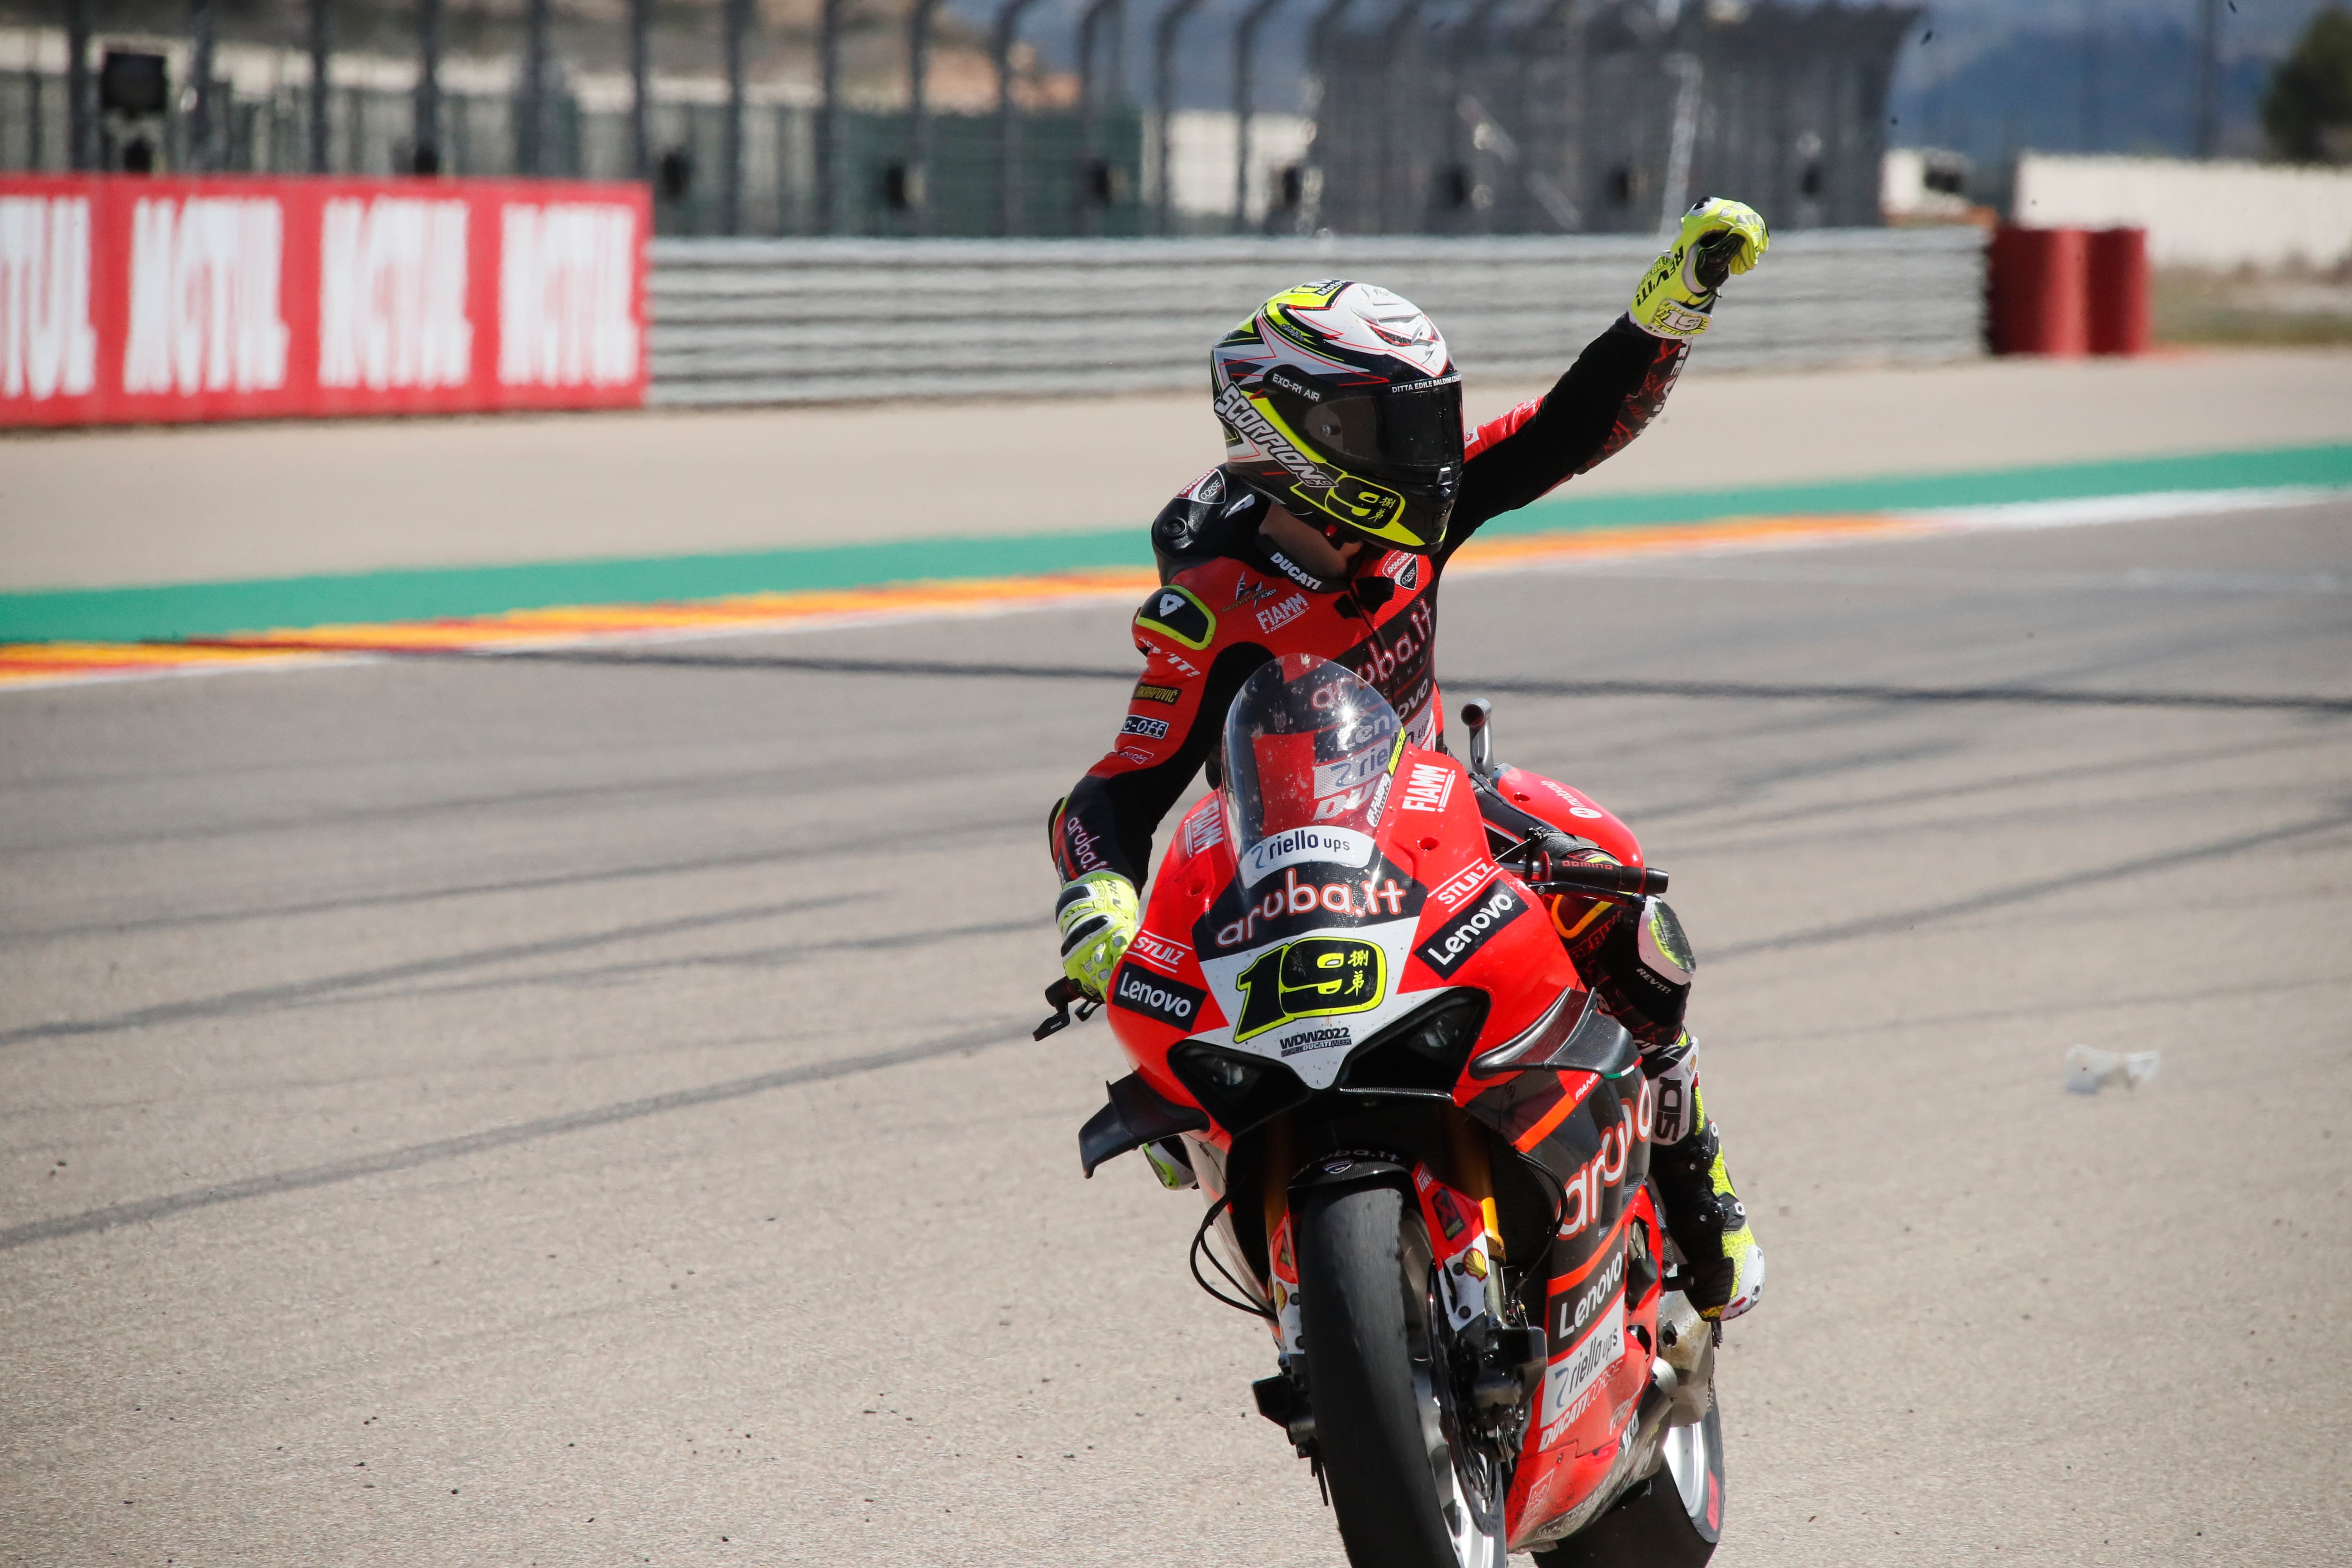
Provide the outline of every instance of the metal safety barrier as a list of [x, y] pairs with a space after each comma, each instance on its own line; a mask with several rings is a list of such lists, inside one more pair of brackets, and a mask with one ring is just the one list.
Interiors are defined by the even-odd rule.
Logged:
[[[1204, 388], [1209, 346], [1260, 300], [1311, 278], [1350, 277], [1391, 287], [1424, 308], [1445, 332], [1458, 364], [1478, 378], [1549, 378], [1621, 312], [1658, 244], [1642, 236], [1128, 240], [657, 240], [650, 247], [650, 403], [688, 405]], [[1775, 237], [1765, 266], [1731, 282], [1701, 350], [1708, 366], [1802, 368], [1848, 363], [1951, 362], [1982, 353], [1985, 235], [1974, 226], [1794, 231]]]

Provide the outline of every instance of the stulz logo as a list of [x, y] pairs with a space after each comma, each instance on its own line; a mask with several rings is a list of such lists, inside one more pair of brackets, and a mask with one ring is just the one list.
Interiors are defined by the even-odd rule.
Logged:
[[1122, 967], [1111, 998], [1114, 1005], [1182, 1030], [1191, 1028], [1206, 994], [1181, 982]]
[[1303, 486], [1328, 487], [1330, 481], [1320, 469], [1285, 437], [1236, 385], [1227, 384], [1218, 395], [1214, 410], [1224, 423], [1286, 469]]
[[1280, 603], [1256, 613], [1255, 619], [1262, 632], [1271, 633], [1305, 615], [1309, 605], [1303, 595], [1294, 594]]
[[1139, 931], [1132, 939], [1128, 951], [1130, 956], [1173, 973], [1181, 971], [1181, 965], [1190, 950], [1187, 946], [1165, 939], [1147, 931]]
[[1412, 766], [1401, 800], [1401, 810], [1441, 813], [1447, 805], [1456, 776], [1453, 770], [1441, 764], [1417, 763]]
[[1422, 945], [1417, 955], [1441, 977], [1449, 977], [1470, 959], [1497, 931], [1528, 910], [1528, 905], [1508, 885], [1499, 885], [1464, 917], [1445, 928]]
[[1494, 862], [1482, 858], [1433, 889], [1432, 896], [1442, 907], [1449, 911], [1456, 908], [1498, 872], [1499, 868]]

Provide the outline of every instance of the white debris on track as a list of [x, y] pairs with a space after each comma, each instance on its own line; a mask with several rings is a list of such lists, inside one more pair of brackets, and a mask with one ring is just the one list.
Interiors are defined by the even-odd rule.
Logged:
[[2152, 1050], [2123, 1054], [2076, 1045], [2067, 1051], [2064, 1087], [2068, 1092], [2094, 1096], [2105, 1088], [2118, 1084], [2127, 1089], [2137, 1089], [2158, 1075], [2161, 1053]]

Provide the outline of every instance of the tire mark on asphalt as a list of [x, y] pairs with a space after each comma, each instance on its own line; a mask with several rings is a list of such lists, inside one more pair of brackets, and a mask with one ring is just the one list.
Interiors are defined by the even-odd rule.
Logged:
[[106, 1230], [231, 1203], [331, 1185], [460, 1158], [556, 1136], [752, 1096], [792, 1086], [832, 1080], [953, 1054], [1027, 1041], [1031, 1025], [1007, 1022], [868, 1055], [788, 1068], [407, 1146], [357, 1159], [257, 1176], [0, 1229], [0, 1252], [42, 1241]]
[[1612, 679], [1570, 681], [1456, 679], [1450, 682], [1456, 689], [1496, 690], [1515, 695], [1570, 698], [1620, 696], [1748, 700], [1822, 700], [1935, 704], [1999, 704], [2315, 712], [2352, 715], [2352, 697], [2287, 694], [2253, 694], [2105, 690], [2023, 686], [1927, 687], [1827, 683], [1759, 683], [1724, 681]]
[[856, 773], [845, 765], [816, 767], [794, 765], [749, 771], [732, 767], [698, 773], [435, 798], [396, 804], [338, 806], [267, 818], [195, 824], [133, 833], [108, 833], [76, 838], [49, 835], [29, 842], [0, 843], [0, 858], [14, 859], [99, 848], [196, 842], [257, 834], [426, 820], [470, 812], [490, 813], [555, 806], [624, 806], [640, 799], [670, 805], [683, 799], [772, 798], [782, 795], [808, 795], [812, 785], [828, 785], [836, 793], [853, 794], [902, 782], [885, 759], [869, 759], [870, 765]]
[[[1711, 700], [2096, 706], [2295, 711], [2352, 714], [2352, 698], [2305, 694], [2260, 694], [2108, 690], [2013, 685], [1930, 687], [1845, 683], [1780, 683], [1674, 679], [1611, 679], [1571, 680], [1453, 678], [1445, 682], [1459, 690], [1495, 691], [1534, 697], [1585, 698], [1622, 696]], [[1094, 666], [1049, 666], [751, 655], [739, 656], [536, 649], [457, 653], [401, 651], [395, 658], [510, 659], [568, 664], [959, 678], [1063, 680], [1133, 680], [1134, 670]]]
[[[1998, 791], [2024, 790], [2042, 785], [2145, 773], [2157, 773], [2223, 760], [2241, 761], [2258, 756], [2306, 751], [2315, 743], [2309, 737], [2298, 736], [2262, 744], [2227, 743], [2154, 753], [2147, 756], [1987, 774], [1955, 783], [1805, 803], [1748, 812], [1727, 826], [1727, 831], [1747, 832], [1766, 826], [1890, 809], [1898, 806], [1979, 798]], [[1742, 803], [1718, 796], [1708, 799], [1652, 806], [1640, 814], [1644, 822], [1736, 807]]]
[[61, 1020], [0, 1030], [0, 1046], [120, 1032], [161, 1024], [228, 1016], [333, 996], [337, 993], [411, 979], [419, 979], [525, 959], [585, 951], [620, 942], [656, 938], [830, 907], [873, 897], [860, 893], [758, 905], [614, 928], [600, 932], [514, 943], [275, 985], [247, 988], [214, 996], [153, 1005], [96, 1019]]
[[[822, 847], [793, 847], [573, 872], [264, 906], [250, 909], [205, 910], [129, 920], [0, 931], [0, 948], [92, 936], [112, 936], [254, 921], [297, 918], [466, 898], [552, 890], [639, 879], [876, 856], [878, 851], [869, 844], [843, 845], [835, 841]], [[935, 830], [966, 846], [998, 843], [1034, 831], [1034, 813], [1013, 816], [938, 822]]]
[[362, 995], [339, 995], [305, 999], [287, 1005], [355, 1005], [392, 1000], [414, 1000], [510, 990], [537, 985], [593, 985], [637, 975], [696, 969], [774, 969], [827, 955], [848, 952], [908, 950], [938, 942], [1015, 934], [1052, 935], [1055, 930], [1049, 914], [1042, 912], [1019, 919], [919, 931], [896, 931], [875, 936], [723, 952], [688, 954], [673, 959], [635, 960], [589, 967], [370, 992]]
[[2290, 826], [1999, 889], [1947, 902], [1728, 945], [1706, 955], [1718, 963], [1759, 953], [1822, 946], [1852, 939], [1910, 930], [1917, 926], [2038, 900], [2047, 895], [2117, 881], [2174, 867], [2202, 862], [2256, 848], [2307, 837], [2352, 826], [2352, 810], [2313, 822]]

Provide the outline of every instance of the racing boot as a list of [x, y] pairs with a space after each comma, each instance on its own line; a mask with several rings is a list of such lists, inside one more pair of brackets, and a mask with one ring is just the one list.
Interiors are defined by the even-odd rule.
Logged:
[[1644, 1054], [1644, 1068], [1658, 1089], [1650, 1173], [1663, 1204], [1664, 1226], [1683, 1254], [1690, 1279], [1685, 1291], [1702, 1317], [1725, 1321], [1749, 1310], [1760, 1298], [1765, 1274], [1764, 1258], [1724, 1162], [1718, 1128], [1706, 1114], [1696, 1070], [1696, 1042], [1685, 1032], [1672, 1047]]

